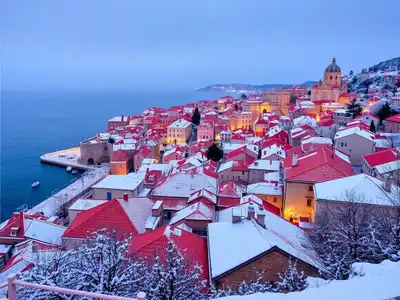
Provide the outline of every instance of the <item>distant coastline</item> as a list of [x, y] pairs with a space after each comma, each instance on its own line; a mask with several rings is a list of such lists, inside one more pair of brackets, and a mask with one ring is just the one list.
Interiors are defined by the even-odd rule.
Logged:
[[316, 81], [307, 81], [300, 84], [263, 84], [259, 85], [247, 84], [236, 83], [232, 84], [218, 84], [210, 85], [199, 89], [196, 91], [205, 92], [219, 92], [240, 93], [247, 93], [260, 92], [273, 89], [280, 88], [285, 88], [290, 87], [294, 85], [298, 85], [306, 87], [312, 86]]

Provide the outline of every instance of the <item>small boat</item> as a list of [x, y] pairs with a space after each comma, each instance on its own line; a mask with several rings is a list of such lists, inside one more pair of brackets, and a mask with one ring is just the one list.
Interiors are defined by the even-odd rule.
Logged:
[[32, 182], [32, 186], [31, 184], [32, 188], [35, 188], [39, 186], [41, 184], [39, 183], [41, 182], [37, 181], [33, 183]]
[[74, 169], [73, 171], [72, 169], [72, 174], [77, 174], [78, 172], [78, 170]]
[[67, 172], [71, 172], [72, 171], [72, 167], [71, 166], [67, 166], [66, 170]]

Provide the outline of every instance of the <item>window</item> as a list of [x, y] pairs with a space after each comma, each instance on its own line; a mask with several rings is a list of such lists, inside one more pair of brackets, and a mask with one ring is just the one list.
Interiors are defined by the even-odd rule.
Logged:
[[312, 206], [312, 198], [307, 198], [307, 206], [310, 207]]
[[344, 147], [347, 147], [347, 143], [344, 143]]
[[277, 203], [277, 197], [273, 197], [273, 203]]
[[333, 77], [334, 76], [330, 76], [331, 81]]
[[308, 188], [308, 191], [313, 191], [313, 186], [311, 184]]
[[344, 145], [343, 141], [342, 143], [341, 141], [340, 146], [343, 147]]
[[199, 235], [203, 237], [207, 237], [207, 230], [205, 229], [197, 229], [193, 228], [192, 231], [194, 233]]
[[244, 175], [244, 171], [242, 171], [242, 175]]
[[107, 200], [111, 200], [112, 198], [112, 193], [111, 192], [107, 192], [106, 194], [106, 198]]

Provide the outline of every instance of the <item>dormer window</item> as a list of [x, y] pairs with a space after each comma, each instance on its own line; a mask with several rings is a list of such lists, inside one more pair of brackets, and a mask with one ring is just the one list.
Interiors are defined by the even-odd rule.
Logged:
[[12, 227], [10, 231], [10, 236], [15, 237], [17, 236], [19, 229], [19, 227]]

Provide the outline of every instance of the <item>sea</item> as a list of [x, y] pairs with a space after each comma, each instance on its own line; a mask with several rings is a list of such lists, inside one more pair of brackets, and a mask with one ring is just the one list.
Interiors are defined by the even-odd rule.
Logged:
[[[79, 176], [66, 172], [65, 168], [44, 164], [39, 161], [41, 155], [63, 149], [79, 146], [80, 141], [107, 129], [107, 121], [114, 116], [140, 114], [146, 109], [154, 106], [166, 108], [175, 105], [196, 102], [200, 100], [213, 100], [229, 93], [184, 91], [177, 92], [129, 91], [99, 91], [93, 92], [83, 91], [1, 91], [1, 136], [0, 140], [1, 152], [0, 176], [1, 180], [0, 191], [1, 195], [0, 210], [0, 220], [8, 219], [13, 212], [24, 207], [33, 206], [48, 198], [51, 194], [68, 185]], [[32, 189], [31, 184], [37, 181], [41, 182], [39, 187]]]

